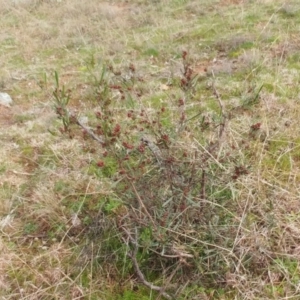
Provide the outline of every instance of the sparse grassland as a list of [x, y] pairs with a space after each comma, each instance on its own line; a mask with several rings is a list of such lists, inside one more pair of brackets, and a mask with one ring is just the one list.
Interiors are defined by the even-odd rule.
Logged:
[[150, 1], [139, 0], [114, 2], [67, 0], [56, 1], [30, 0], [16, 1], [0, 0], [0, 91], [9, 93], [15, 101], [11, 108], [0, 107], [0, 299], [121, 299], [300, 299], [300, 255], [299, 174], [300, 160], [299, 30], [300, 8], [298, 1], [238, 0], [172, 0]]

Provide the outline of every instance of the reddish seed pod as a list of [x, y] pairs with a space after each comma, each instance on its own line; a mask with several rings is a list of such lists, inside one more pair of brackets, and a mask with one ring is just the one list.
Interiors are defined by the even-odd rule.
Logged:
[[178, 100], [178, 105], [179, 107], [184, 105], [184, 100], [182, 98]]
[[133, 72], [135, 72], [135, 67], [132, 63], [129, 65], [129, 69]]
[[184, 121], [185, 119], [185, 113], [182, 113], [180, 119], [180, 121]]
[[181, 86], [186, 86], [187, 85], [187, 81], [183, 78], [181, 80]]
[[257, 123], [252, 125], [251, 124], [250, 128], [255, 131], [259, 130], [261, 127], [261, 123]]
[[118, 136], [119, 135], [121, 130], [121, 126], [118, 124], [114, 127], [113, 132], [113, 136]]
[[127, 149], [133, 149], [134, 147], [135, 146], [128, 144], [130, 143], [124, 142], [121, 144]]
[[96, 129], [95, 133], [98, 135], [103, 135], [103, 131], [101, 127], [102, 126], [97, 126]]
[[145, 151], [145, 145], [144, 144], [140, 144], [138, 147], [138, 150], [140, 153], [144, 153]]
[[102, 162], [101, 160], [97, 162], [97, 166], [99, 167], [103, 167], [105, 165], [103, 161]]
[[161, 137], [163, 141], [168, 142], [169, 140], [169, 136], [165, 134], [161, 136]]
[[175, 158], [170, 156], [170, 158], [169, 156], [166, 160], [167, 163], [171, 164], [175, 162]]
[[121, 89], [122, 87], [118, 85], [110, 85], [110, 88], [113, 89]]

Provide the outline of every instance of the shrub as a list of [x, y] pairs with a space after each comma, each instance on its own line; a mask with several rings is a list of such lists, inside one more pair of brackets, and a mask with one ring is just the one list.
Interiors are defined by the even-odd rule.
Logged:
[[[95, 233], [94, 222], [87, 222], [87, 227], [91, 225], [89, 239], [97, 239], [103, 263], [113, 264], [117, 270], [126, 269], [126, 274], [134, 273], [143, 284], [168, 299], [184, 294], [191, 293], [192, 287], [200, 282], [201, 288], [221, 288], [227, 276], [239, 261], [233, 250], [239, 230], [234, 185], [238, 178], [248, 174], [248, 168], [243, 163], [240, 152], [232, 143], [226, 133], [229, 119], [213, 77], [207, 89], [198, 89], [198, 78], [193, 72], [187, 53], [182, 53], [182, 75], [178, 78], [171, 78], [169, 86], [162, 83], [167, 97], [160, 105], [151, 106], [146, 95], [142, 92], [147, 84], [146, 76], [139, 75], [133, 63], [121, 71], [116, 71], [113, 67], [99, 66], [94, 63], [89, 68], [92, 75], [90, 83], [91, 115], [84, 124], [79, 113], [75, 113], [70, 106], [71, 92], [60, 86], [57, 73], [54, 95], [56, 111], [64, 126], [59, 130], [72, 138], [76, 138], [95, 143], [101, 150], [91, 153], [93, 157], [89, 167], [89, 175], [110, 182], [112, 195], [101, 200], [103, 205], [96, 205], [100, 212], [93, 217], [103, 219]], [[210, 109], [203, 103], [197, 103], [200, 93], [206, 93], [208, 98], [214, 97], [215, 105], [210, 105]], [[84, 213], [90, 214], [91, 208]], [[200, 292], [198, 287], [193, 293]], [[98, 76], [96, 69], [100, 69]], [[255, 99], [259, 99], [258, 93]]]

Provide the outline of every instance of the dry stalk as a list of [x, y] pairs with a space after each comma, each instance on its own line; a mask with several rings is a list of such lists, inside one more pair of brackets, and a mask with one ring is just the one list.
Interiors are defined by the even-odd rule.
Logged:
[[[215, 83], [214, 81], [212, 84], [213, 93], [215, 96], [218, 102], [220, 109], [220, 114], [222, 117], [222, 122], [220, 125], [219, 129], [218, 140], [210, 145], [205, 151], [209, 155], [204, 158], [204, 162], [206, 162], [209, 158], [214, 156], [213, 153], [218, 149], [219, 149], [224, 138], [225, 129], [226, 125], [226, 119], [227, 119], [224, 111], [224, 107], [220, 94], [216, 88]], [[213, 77], [215, 78], [214, 75], [213, 73]]]
[[135, 186], [130, 178], [127, 177], [128, 180], [137, 198], [141, 208], [141, 211], [142, 209], [151, 221], [154, 227], [156, 227], [155, 223], [153, 219], [148, 211], [141, 198], [135, 187]]
[[205, 171], [206, 170], [202, 169], [201, 182], [200, 197], [201, 201], [202, 200], [206, 199], [205, 188], [205, 184], [206, 176]]
[[95, 140], [101, 144], [104, 144], [104, 141], [91, 130], [80, 122], [76, 116], [72, 115], [72, 119], [73, 118], [75, 119], [75, 123], [84, 129], [85, 132], [89, 135]]
[[165, 292], [165, 288], [158, 286], [157, 286], [146, 280], [145, 276], [141, 270], [137, 261], [137, 254], [139, 246], [137, 240], [137, 230], [135, 227], [135, 237], [133, 237], [127, 229], [123, 226], [120, 227], [127, 236], [134, 248], [131, 253], [126, 254], [130, 257], [130, 258], [133, 264], [136, 273], [139, 279], [144, 285], [152, 290], [157, 291], [166, 299], [174, 299], [172, 296]]

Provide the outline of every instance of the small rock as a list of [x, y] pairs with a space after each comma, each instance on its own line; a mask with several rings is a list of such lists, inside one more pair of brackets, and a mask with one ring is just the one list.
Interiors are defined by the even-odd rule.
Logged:
[[13, 103], [12, 99], [9, 94], [5, 93], [0, 93], [0, 105], [6, 106], [7, 107], [11, 107], [9, 106]]
[[89, 120], [87, 116], [80, 116], [79, 118], [79, 122], [82, 124], [87, 125]]
[[79, 227], [81, 225], [81, 221], [76, 213], [72, 214], [71, 220], [73, 227]]

